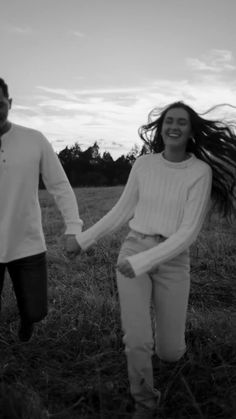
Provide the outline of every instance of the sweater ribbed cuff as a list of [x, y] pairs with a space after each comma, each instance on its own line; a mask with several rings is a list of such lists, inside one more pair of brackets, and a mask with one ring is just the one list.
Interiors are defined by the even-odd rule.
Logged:
[[69, 234], [73, 235], [80, 234], [82, 230], [83, 223], [81, 220], [80, 222], [72, 223], [71, 223], [66, 226], [66, 229], [65, 234], [67, 235], [71, 235]]
[[86, 250], [93, 245], [96, 244], [96, 241], [94, 240], [86, 234], [86, 230], [85, 232], [83, 232], [76, 234], [76, 237], [75, 237], [78, 243], [83, 250]]

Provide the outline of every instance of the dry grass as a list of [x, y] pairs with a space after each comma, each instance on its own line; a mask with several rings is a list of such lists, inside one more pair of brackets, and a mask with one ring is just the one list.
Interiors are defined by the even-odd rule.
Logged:
[[[31, 406], [30, 416], [21, 412], [18, 404], [16, 410], [19, 415], [14, 418], [39, 419], [46, 417], [64, 419], [128, 418], [133, 406], [129, 394], [125, 355], [123, 351], [122, 336], [114, 268], [119, 247], [128, 227], [104, 239], [95, 247], [71, 263], [62, 255], [59, 238], [63, 228], [62, 219], [51, 198], [44, 190], [40, 195], [43, 213], [44, 229], [48, 246], [49, 286], [49, 313], [46, 319], [37, 326], [34, 337], [29, 344], [19, 343], [16, 336], [18, 317], [9, 279], [4, 287], [4, 304], [0, 332], [1, 358], [1, 386], [0, 408], [15, 397], [8, 389], [28, 400], [27, 407]], [[174, 366], [163, 365], [154, 357], [154, 367], [156, 384], [162, 391], [163, 396], [159, 414], [161, 419], [221, 419], [236, 419], [236, 310], [235, 306], [236, 284], [236, 256], [235, 229], [213, 216], [211, 221], [206, 221], [204, 228], [191, 250], [191, 260], [192, 282], [186, 334], [189, 350], [184, 358]], [[76, 190], [81, 214], [87, 227], [95, 222], [113, 206], [122, 191], [121, 187], [111, 188], [85, 188]], [[12, 419], [15, 417], [2, 415], [0, 419]]]

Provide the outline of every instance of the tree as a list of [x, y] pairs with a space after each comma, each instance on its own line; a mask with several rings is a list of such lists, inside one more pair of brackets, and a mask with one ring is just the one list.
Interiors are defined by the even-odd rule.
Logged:
[[109, 152], [104, 152], [100, 162], [100, 166], [102, 171], [102, 173], [107, 180], [106, 186], [107, 185], [111, 186], [114, 184], [115, 172], [115, 166], [114, 161], [112, 157]]
[[115, 163], [114, 162], [114, 161], [110, 153], [105, 151], [102, 156], [102, 160], [105, 162]]
[[[96, 186], [125, 184], [127, 180], [132, 165], [137, 157], [140, 153], [137, 145], [136, 144], [126, 156], [123, 155], [115, 161], [113, 159], [109, 152], [104, 152], [101, 157], [98, 143], [95, 141], [93, 145], [89, 147], [84, 151], [82, 151], [80, 146], [77, 142], [71, 147], [66, 147], [61, 151], [59, 152], [58, 156], [63, 166], [67, 176], [72, 186]], [[39, 183], [42, 187], [42, 182]]]
[[150, 151], [147, 145], [145, 143], [142, 147], [140, 154], [141, 155], [149, 153]]
[[88, 161], [90, 162], [93, 161], [98, 161], [100, 159], [99, 146], [96, 141], [93, 145], [93, 146], [88, 147], [88, 149], [81, 153], [83, 158]]
[[140, 150], [138, 145], [136, 144], [132, 147], [131, 151], [127, 154], [127, 158], [130, 162], [132, 165], [134, 162], [140, 154]]
[[119, 184], [125, 184], [127, 181], [132, 165], [129, 159], [123, 155], [115, 161], [115, 179], [114, 184], [118, 185]]
[[75, 160], [79, 158], [82, 151], [78, 143], [76, 142], [74, 145], [69, 148], [68, 147], [68, 146], [60, 152], [59, 152], [58, 156], [60, 159], [60, 160], [64, 167], [65, 166]]

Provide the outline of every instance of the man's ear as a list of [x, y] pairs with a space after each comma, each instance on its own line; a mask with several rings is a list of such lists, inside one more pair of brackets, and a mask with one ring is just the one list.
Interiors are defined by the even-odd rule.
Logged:
[[9, 105], [9, 109], [11, 109], [12, 105], [12, 99], [10, 98], [8, 99]]

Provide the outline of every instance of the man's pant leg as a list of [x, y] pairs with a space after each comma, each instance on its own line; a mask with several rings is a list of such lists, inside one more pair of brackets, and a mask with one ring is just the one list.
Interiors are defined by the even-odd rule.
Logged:
[[0, 263], [0, 311], [1, 313], [2, 297], [2, 293], [4, 281], [5, 273], [5, 269], [6, 265], [2, 263]]
[[42, 320], [47, 314], [47, 271], [46, 252], [9, 262], [7, 265], [8, 271], [12, 280], [20, 315], [22, 320], [32, 323]]

